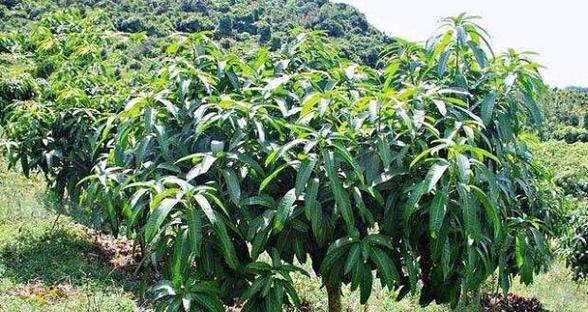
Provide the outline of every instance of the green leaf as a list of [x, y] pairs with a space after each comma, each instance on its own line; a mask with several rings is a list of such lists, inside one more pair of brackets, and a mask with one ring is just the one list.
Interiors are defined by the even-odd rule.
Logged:
[[535, 125], [539, 128], [543, 127], [542, 126], [543, 119], [541, 115], [541, 113], [537, 104], [533, 97], [526, 93], [523, 94], [523, 99], [530, 113]]
[[180, 200], [176, 198], [165, 198], [156, 206], [154, 210], [150, 215], [144, 230], [145, 239], [147, 242], [151, 242], [158, 231], [171, 210]]
[[180, 231], [177, 235], [175, 239], [174, 249], [171, 263], [172, 279], [172, 283], [175, 285], [180, 286], [183, 278], [183, 274], [185, 269], [187, 265], [191, 264], [191, 262], [188, 255], [189, 251], [189, 246], [188, 231]]
[[394, 249], [392, 243], [391, 238], [381, 234], [369, 234], [364, 240], [372, 245], [377, 247], [380, 248], [385, 248], [391, 251]]
[[346, 260], [344, 269], [344, 273], [347, 274], [350, 272], [360, 259], [361, 252], [361, 248], [360, 244], [354, 244], [351, 248]]
[[468, 42], [468, 43], [480, 68], [485, 69], [488, 65], [488, 58], [485, 53], [475, 42], [471, 41]]
[[138, 117], [141, 113], [143, 109], [149, 102], [149, 98], [145, 97], [136, 97], [128, 102], [125, 107], [122, 113], [121, 112], [121, 117], [129, 118], [130, 119]]
[[403, 214], [404, 220], [408, 220], [418, 208], [418, 204], [424, 192], [425, 185], [426, 181], [423, 180], [414, 186], [406, 203], [405, 204]]
[[522, 268], [525, 263], [527, 246], [526, 241], [524, 235], [519, 233], [516, 237], [515, 242], [515, 262], [518, 268]]
[[296, 198], [295, 190], [291, 189], [286, 193], [280, 201], [277, 209], [273, 227], [276, 232], [280, 232], [284, 228], [285, 222], [289, 215]]
[[218, 298], [205, 294], [201, 293], [197, 293], [192, 295], [194, 300], [197, 302], [209, 312], [221, 312], [225, 311], [224, 305], [222, 303]]
[[365, 184], [365, 179], [363, 174], [363, 170], [361, 168], [359, 164], [344, 147], [339, 144], [333, 142], [332, 146], [336, 148], [336, 153], [339, 155], [349, 163], [352, 167], [354, 171], [356, 176], [359, 180], [361, 184]]
[[374, 219], [373, 215], [370, 211], [366, 206], [364, 201], [363, 200], [361, 192], [359, 188], [358, 187], [354, 187], [353, 192], [353, 197], [355, 205], [355, 206], [359, 212], [362, 221], [366, 223], [366, 225], [371, 226], [375, 222]]
[[295, 185], [296, 195], [297, 195], [301, 194], [304, 190], [305, 186], [311, 175], [313, 170], [316, 163], [316, 160], [313, 159], [309, 157], [302, 162], [297, 175]]
[[301, 139], [296, 139], [275, 150], [266, 158], [265, 165], [267, 167], [273, 164], [275, 160], [276, 160], [283, 157], [290, 149], [299, 144], [305, 143], [309, 140]]
[[192, 206], [188, 206], [186, 210], [188, 228], [189, 230], [189, 238], [193, 253], [197, 258], [200, 254], [200, 251], [202, 243], [203, 234], [202, 233], [202, 218], [199, 210], [197, 210]]
[[447, 208], [446, 206], [448, 197], [448, 186], [446, 183], [441, 189], [437, 191], [432, 201], [430, 206], [429, 217], [429, 226], [430, 234], [432, 238], [437, 238], [439, 231], [442, 227], [446, 212]]
[[259, 277], [254, 280], [249, 287], [249, 288], [242, 293], [241, 298], [244, 300], [248, 300], [255, 297], [265, 286], [268, 282], [271, 283], [270, 277], [266, 276], [262, 276], [264, 277]]
[[415, 166], [418, 163], [425, 157], [435, 152], [439, 152], [441, 150], [449, 147], [450, 145], [446, 143], [443, 143], [431, 148], [426, 149], [418, 155], [415, 157], [413, 159], [409, 166], [411, 168]]
[[470, 187], [462, 183], [458, 183], [457, 188], [459, 195], [460, 201], [460, 205], [462, 210], [462, 214], [465, 225], [466, 233], [470, 238], [477, 239], [481, 237], [482, 233], [480, 227], [478, 216], [478, 206], [471, 196], [471, 192]]
[[263, 195], [261, 196], [253, 196], [242, 200], [240, 204], [242, 205], [249, 206], [260, 206], [272, 209], [275, 209], [276, 205], [275, 201], [271, 196], [267, 195]]
[[469, 184], [470, 175], [471, 175], [470, 165], [470, 161], [466, 156], [462, 154], [458, 154], [456, 157], [456, 163], [458, 170], [460, 181], [465, 184]]
[[166, 129], [167, 128], [163, 125], [157, 125], [154, 127], [157, 135], [157, 139], [159, 144], [161, 154], [166, 160], [171, 161], [172, 161], [171, 154], [169, 148], [170, 143], [169, 140]]
[[210, 155], [204, 155], [204, 156], [200, 163], [197, 164], [187, 173], [186, 177], [186, 181], [190, 181], [203, 174], [207, 173], [209, 169], [210, 169], [212, 165], [217, 159], [217, 158]]
[[362, 270], [362, 276], [360, 282], [360, 303], [362, 304], [366, 304], [371, 294], [372, 289], [373, 285], [373, 274], [367, 265], [363, 265], [361, 266]]
[[384, 253], [381, 249], [377, 248], [372, 248], [370, 254], [370, 258], [375, 264], [379, 272], [383, 278], [383, 284], [387, 285], [390, 290], [394, 289], [395, 284], [400, 282], [400, 278], [399, 274], [395, 265], [386, 253]]
[[236, 269], [238, 265], [238, 261], [237, 259], [236, 252], [229, 236], [225, 225], [222, 219], [217, 212], [213, 210], [208, 200], [204, 195], [200, 194], [195, 194], [194, 198], [206, 216], [210, 223], [218, 239], [220, 240], [221, 248], [225, 256], [225, 260], [231, 269]]
[[342, 185], [335, 168], [334, 162], [334, 158], [333, 153], [325, 150], [323, 153], [323, 157], [325, 164], [325, 168], [327, 172], [327, 176], [330, 182], [331, 189], [337, 206], [337, 210], [342, 216], [347, 226], [348, 232], [352, 232], [355, 227], [354, 220], [352, 212], [348, 193], [343, 189]]
[[440, 100], [433, 100], [433, 103], [436, 105], [437, 109], [442, 116], [446, 116], [447, 114], [447, 108], [446, 103]]
[[282, 283], [286, 292], [291, 300], [295, 307], [300, 307], [301, 305], [301, 301], [293, 285], [288, 281], [283, 280]]
[[487, 125], [492, 121], [492, 117], [494, 110], [494, 106], [495, 108], [497, 94], [495, 91], [491, 91], [483, 100], [480, 104], [481, 110], [481, 118], [486, 126]]
[[247, 165], [252, 169], [261, 175], [265, 175], [265, 172], [261, 166], [253, 158], [246, 154], [230, 154], [229, 153], [228, 158], [232, 158], [236, 159], [242, 163]]
[[331, 270], [336, 263], [342, 261], [341, 257], [342, 258], [345, 254], [349, 248], [351, 244], [357, 242], [357, 239], [349, 237], [343, 237], [334, 242], [329, 248], [326, 255], [321, 264], [320, 269], [321, 275], [324, 275]]
[[227, 168], [222, 171], [223, 175], [227, 184], [229, 193], [231, 200], [234, 204], [238, 206], [240, 202], [241, 192], [238, 179], [236, 174], [235, 173], [232, 169]]
[[383, 136], [378, 136], [377, 141], [378, 152], [382, 161], [384, 167], [387, 168], [390, 164], [392, 161], [392, 156], [390, 147], [389, 142], [382, 137]]
[[281, 171], [290, 166], [292, 165], [289, 163], [288, 163], [281, 166], [275, 170], [261, 182], [259, 191], [260, 193], [277, 177]]
[[445, 160], [441, 160], [430, 168], [426, 176], [424, 181], [423, 192], [427, 193], [431, 192], [441, 178], [448, 167], [449, 163]]
[[450, 50], [445, 50], [441, 55], [438, 62], [437, 68], [437, 72], [439, 76], [443, 76], [446, 73], [448, 60], [450, 56], [452, 51]]
[[305, 215], [308, 220], [313, 220], [312, 216], [317, 209], [317, 204], [316, 200], [319, 188], [319, 180], [316, 178], [309, 180], [304, 199], [304, 203]]
[[499, 217], [498, 210], [496, 206], [488, 197], [485, 192], [476, 186], [470, 184], [469, 188], [482, 204], [485, 208], [486, 216], [494, 228], [495, 235], [499, 234], [501, 230], [501, 223]]
[[300, 116], [299, 119], [302, 119], [312, 111], [316, 105], [323, 97], [324, 96], [320, 93], [315, 93], [305, 97], [301, 106]]

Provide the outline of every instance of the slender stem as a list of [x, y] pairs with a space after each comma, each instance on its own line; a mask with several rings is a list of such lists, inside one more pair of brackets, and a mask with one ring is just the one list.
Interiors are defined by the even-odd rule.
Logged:
[[53, 231], [57, 224], [60, 218], [61, 214], [61, 212], [59, 212], [54, 221], [50, 230], [50, 233], [53, 233]]

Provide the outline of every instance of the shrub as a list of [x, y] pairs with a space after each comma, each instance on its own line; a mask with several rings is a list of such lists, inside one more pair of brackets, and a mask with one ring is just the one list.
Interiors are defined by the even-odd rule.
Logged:
[[6, 34], [0, 33], [0, 53], [9, 53], [14, 45], [14, 43], [12, 39]]
[[200, 21], [197, 17], [184, 17], [177, 21], [175, 22], [174, 26], [175, 30], [182, 32], [186, 32], [191, 33], [201, 31], [202, 29]]
[[573, 144], [569, 144], [563, 141], [550, 140], [545, 142], [537, 142], [532, 145], [532, 149], [540, 161], [552, 169], [554, 176], [554, 180], [563, 190], [566, 195], [579, 196], [584, 196], [588, 190], [588, 160], [585, 156], [588, 152], [588, 143], [584, 143], [578, 142]]
[[29, 75], [22, 75], [17, 78], [8, 78], [10, 77], [0, 79], [0, 99], [1, 99], [7, 102], [18, 101], [22, 101], [29, 100], [38, 95], [38, 87], [36, 81]]
[[233, 41], [229, 38], [224, 38], [220, 40], [220, 46], [225, 49], [230, 49], [233, 44]]
[[244, 21], [236, 21], [234, 24], [234, 29], [238, 32], [240, 33], [257, 34], [258, 30], [257, 26], [253, 23], [251, 23]]
[[546, 130], [548, 134], [560, 127], [569, 126], [574, 126], [576, 127], [580, 125], [580, 117], [585, 112], [585, 108], [588, 104], [588, 94], [580, 89], [570, 88], [566, 88], [564, 89], [552, 89], [545, 98], [541, 100], [542, 110], [544, 113], [547, 124]]
[[571, 126], [565, 126], [563, 127], [558, 127], [552, 134], [552, 138], [559, 140], [563, 140], [570, 144], [578, 142], [588, 142], [588, 129]]
[[[243, 311], [278, 311], [285, 304], [300, 304], [288, 273], [300, 270], [291, 263], [312, 260], [314, 273], [321, 277], [328, 291], [330, 311], [341, 310], [340, 288], [344, 283], [360, 291], [361, 303], [369, 299], [374, 279], [403, 296], [415, 292], [421, 282], [421, 302], [457, 302], [463, 293], [475, 292], [486, 279], [498, 269], [501, 288], [508, 290], [511, 277], [519, 274], [524, 283], [532, 282], [534, 272], [546, 265], [547, 253], [544, 234], [548, 233], [552, 211], [542, 194], [544, 175], [532, 160], [520, 133], [528, 110], [537, 123], [541, 120], [534, 102], [543, 85], [533, 66], [512, 66], [529, 62], [524, 56], [511, 52], [496, 59], [483, 85], [469, 86], [452, 75], [457, 72], [444, 67], [454, 63], [438, 62], [444, 50], [462, 66], [464, 75], [480, 78], [489, 66], [476, 25], [462, 16], [446, 20], [445, 31], [454, 32], [457, 26], [467, 29], [471, 43], [434, 41], [438, 54], [429, 54], [416, 44], [400, 42], [388, 50], [383, 61], [393, 70], [378, 71], [346, 62], [315, 34], [301, 34], [283, 53], [253, 52], [247, 60], [224, 55], [204, 38], [197, 42], [200, 47], [189, 59], [198, 58], [197, 68], [179, 63], [163, 75], [170, 80], [161, 91], [132, 99], [115, 119], [110, 149], [88, 180], [86, 202], [104, 208], [104, 217], [116, 234], [122, 226], [138, 237], [148, 257], [165, 277], [153, 291], [168, 304], [194, 297], [218, 310], [237, 296], [244, 302]], [[520, 80], [507, 90], [501, 80], [514, 72]], [[412, 76], [434, 63], [435, 71], [428, 75]], [[417, 87], [408, 87], [405, 79], [418, 80]], [[456, 83], [471, 93], [456, 92]], [[265, 253], [272, 261], [260, 260]]]
[[4, 5], [6, 8], [11, 9], [15, 8], [20, 2], [20, 0], [0, 0], [0, 4]]
[[35, 75], [39, 78], [47, 79], [55, 70], [55, 63], [54, 61], [49, 59], [45, 59], [37, 64], [36, 71]]
[[334, 20], [325, 20], [316, 26], [316, 28], [322, 30], [326, 31], [329, 36], [335, 37], [339, 37], [343, 36], [344, 32], [344, 28], [343, 27], [338, 21]]
[[270, 48], [275, 51], [276, 50], [280, 49], [283, 43], [283, 38], [282, 36], [278, 34], [274, 34], [271, 39]]
[[567, 266], [572, 270], [572, 278], [575, 280], [586, 279], [588, 276], [588, 219], [585, 213], [581, 216], [575, 215], [570, 223], [570, 228], [573, 229], [567, 244], [568, 252], [568, 256], [566, 262]]
[[119, 20], [119, 21], [115, 23], [115, 27], [118, 31], [132, 33], [136, 33], [145, 31], [147, 28], [142, 19], [134, 17], [130, 17], [123, 20]]
[[268, 42], [271, 38], [271, 29], [270, 25], [266, 24], [263, 24], [259, 29], [259, 42], [263, 42], [261, 43]]
[[[102, 213], [104, 222], [116, 236], [122, 231], [135, 239], [142, 250], [144, 270], [156, 269], [158, 282], [151, 291], [166, 310], [177, 310], [189, 305], [192, 310], [223, 311], [238, 298], [243, 311], [278, 311], [301, 304], [289, 274], [293, 272], [309, 273], [293, 265], [309, 261], [327, 289], [330, 311], [341, 310], [340, 290], [344, 284], [359, 292], [361, 303], [366, 303], [376, 282], [402, 296], [419, 293], [422, 305], [435, 301], [456, 305], [462, 295], [479, 292], [480, 284], [497, 271], [501, 287], [507, 292], [512, 278], [519, 275], [524, 283], [532, 282], [534, 273], [544, 267], [548, 254], [544, 237], [551, 232], [552, 205], [545, 190], [549, 182], [527, 147], [527, 119], [541, 121], [535, 102], [545, 86], [529, 56], [512, 51], [493, 58], [474, 19], [463, 15], [445, 20], [440, 32], [426, 46], [399, 40], [384, 52], [381, 71], [345, 60], [317, 33], [302, 33], [277, 53], [264, 49], [248, 51], [245, 57], [227, 54], [203, 34], [175, 35], [171, 38], [150, 38], [141, 34], [125, 36], [133, 50], [106, 52], [81, 65], [67, 57], [58, 60], [43, 97], [50, 93], [50, 101], [11, 101], [3, 120], [10, 164], [21, 162], [25, 171], [42, 171], [61, 198], [81, 198], [84, 207]], [[80, 47], [79, 41], [92, 42], [98, 52], [116, 44], [114, 36], [100, 36], [87, 19], [72, 25], [85, 31], [64, 45]], [[111, 70], [140, 54], [149, 71]], [[508, 77], [516, 77], [508, 87], [503, 82]], [[34, 59], [46, 56], [33, 49]]]
[[220, 17], [218, 26], [217, 31], [217, 33], [221, 36], [231, 36], [232, 34], [233, 26], [233, 22], [231, 17], [226, 15], [224, 15]]
[[208, 12], [208, 8], [206, 4], [201, 1], [197, 0], [193, 0], [189, 1], [184, 1], [180, 6], [180, 10], [184, 12], [197, 12], [205, 14]]

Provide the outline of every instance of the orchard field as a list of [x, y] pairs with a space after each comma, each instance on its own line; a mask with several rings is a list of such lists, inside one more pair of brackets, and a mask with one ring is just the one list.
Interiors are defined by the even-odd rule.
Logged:
[[588, 184], [588, 90], [577, 88], [556, 89], [544, 84], [534, 54], [514, 51], [494, 52], [482, 19], [464, 14], [442, 19], [438, 30], [423, 44], [389, 37], [370, 25], [363, 14], [348, 5], [325, 1], [259, 0], [185, 0], [122, 1], [0, 0], [0, 266], [0, 311], [588, 311], [588, 220], [586, 215]]

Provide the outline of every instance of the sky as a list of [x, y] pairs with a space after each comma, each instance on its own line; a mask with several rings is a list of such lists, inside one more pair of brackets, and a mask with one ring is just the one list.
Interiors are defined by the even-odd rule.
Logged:
[[583, 0], [418, 0], [337, 0], [354, 6], [364, 13], [372, 25], [390, 35], [416, 41], [424, 41], [436, 29], [440, 18], [457, 15], [462, 12], [483, 17], [478, 23], [490, 33], [494, 51], [502, 51], [511, 48], [521, 51], [533, 51], [541, 54], [534, 59], [547, 68], [541, 70], [545, 81], [552, 86], [581, 86], [588, 87], [588, 1]]

